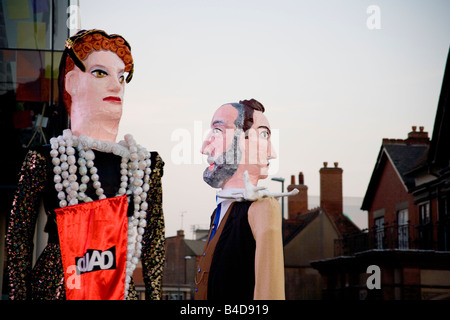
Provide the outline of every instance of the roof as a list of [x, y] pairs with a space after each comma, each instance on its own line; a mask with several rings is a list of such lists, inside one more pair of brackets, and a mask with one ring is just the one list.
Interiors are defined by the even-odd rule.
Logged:
[[317, 217], [321, 214], [325, 214], [329, 218], [331, 222], [334, 226], [338, 234], [341, 236], [361, 231], [348, 217], [343, 214], [329, 214], [319, 207], [298, 215], [293, 218], [284, 221], [283, 226], [283, 237], [284, 245], [288, 244], [291, 241], [303, 230]]
[[408, 191], [415, 183], [414, 178], [407, 174], [410, 170], [414, 168], [426, 157], [429, 146], [427, 145], [403, 145], [400, 144], [396, 145], [385, 145], [384, 147], [390, 159], [401, 179]]
[[283, 240], [285, 246], [288, 243], [293, 239], [312, 221], [321, 213], [322, 209], [320, 208], [316, 208], [301, 214], [296, 215], [294, 218], [283, 221]]
[[443, 169], [448, 168], [450, 157], [450, 148], [448, 147], [450, 143], [450, 73], [450, 48], [448, 55], [441, 88], [432, 136], [428, 158], [428, 164], [438, 167], [435, 169]]
[[184, 241], [186, 245], [187, 249], [187, 250], [186, 254], [189, 255], [194, 256], [192, 255], [199, 256], [203, 253], [203, 251], [206, 242], [201, 240], [189, 240], [185, 239]]
[[406, 191], [410, 191], [415, 185], [414, 177], [408, 174], [412, 169], [417, 167], [427, 153], [429, 146], [426, 144], [407, 144], [403, 142], [399, 142], [397, 143], [387, 143], [382, 145], [366, 192], [361, 209], [364, 210], [369, 210], [370, 208], [382, 174], [387, 161], [391, 162], [400, 180], [405, 187]]
[[410, 191], [415, 185], [414, 177], [408, 174], [413, 168], [415, 168], [422, 162], [428, 151], [429, 146], [424, 144], [407, 144], [400, 142], [398, 143], [393, 143], [383, 144], [380, 149], [376, 163], [370, 179], [368, 187], [362, 203], [361, 210], [370, 210], [375, 193], [378, 188], [378, 184], [384, 169], [386, 161], [390, 161], [396, 172], [406, 191]]
[[401, 180], [407, 191], [411, 192], [415, 185], [414, 180], [415, 175], [423, 169], [436, 174], [441, 174], [450, 169], [450, 129], [450, 47], [449, 49], [441, 89], [432, 136], [429, 145], [425, 144], [420, 145], [403, 143], [406, 141], [398, 143], [383, 144], [380, 150], [375, 167], [366, 192], [361, 209], [364, 210], [369, 210], [385, 163], [387, 160], [391, 161]]
[[329, 216], [331, 220], [334, 224], [336, 228], [336, 229], [341, 236], [346, 235], [348, 235], [361, 232], [360, 228], [354, 224], [352, 220], [343, 214], [344, 215], [333, 215], [329, 214], [328, 216]]

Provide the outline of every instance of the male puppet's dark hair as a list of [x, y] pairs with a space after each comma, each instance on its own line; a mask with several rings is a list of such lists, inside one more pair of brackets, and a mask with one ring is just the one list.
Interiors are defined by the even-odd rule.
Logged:
[[244, 106], [244, 112], [243, 131], [246, 132], [251, 128], [254, 122], [253, 119], [253, 114], [255, 110], [264, 113], [265, 109], [263, 105], [258, 101], [254, 99], [249, 99], [251, 100], [242, 100], [238, 103]]
[[247, 137], [247, 133], [254, 123], [253, 119], [253, 115], [254, 111], [260, 111], [264, 114], [265, 109], [263, 105], [258, 101], [254, 99], [248, 100], [242, 100], [237, 103], [231, 103], [238, 111], [238, 115], [235, 121], [236, 128], [241, 129], [245, 134], [246, 139]]

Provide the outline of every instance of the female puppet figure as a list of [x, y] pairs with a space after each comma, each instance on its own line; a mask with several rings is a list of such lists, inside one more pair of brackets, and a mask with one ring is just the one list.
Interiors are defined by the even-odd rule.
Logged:
[[[70, 116], [70, 129], [63, 130], [63, 134], [50, 140], [50, 144], [28, 152], [21, 168], [18, 185], [9, 222], [6, 242], [9, 295], [11, 299], [132, 299], [137, 297], [131, 275], [141, 259], [147, 299], [159, 299], [161, 295], [162, 270], [164, 261], [164, 220], [162, 210], [162, 195], [161, 180], [164, 162], [156, 152], [150, 152], [136, 143], [131, 135], [126, 135], [124, 140], [115, 143], [121, 116], [125, 82], [129, 83], [133, 74], [133, 61], [128, 42], [120, 35], [110, 35], [100, 30], [93, 29], [79, 32], [67, 40], [60, 67], [59, 83], [60, 99]], [[48, 244], [32, 267], [33, 239], [37, 216], [42, 202], [47, 216], [45, 230], [48, 234]]]

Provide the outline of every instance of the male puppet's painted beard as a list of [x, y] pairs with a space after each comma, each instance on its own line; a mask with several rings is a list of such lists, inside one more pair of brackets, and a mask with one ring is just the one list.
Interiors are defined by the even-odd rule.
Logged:
[[235, 135], [233, 139], [233, 143], [230, 148], [217, 158], [218, 159], [212, 160], [210, 156], [208, 159], [210, 166], [204, 170], [203, 177], [204, 181], [209, 185], [214, 188], [221, 188], [225, 183], [229, 179], [234, 175], [238, 168], [242, 155], [238, 142], [239, 137]]

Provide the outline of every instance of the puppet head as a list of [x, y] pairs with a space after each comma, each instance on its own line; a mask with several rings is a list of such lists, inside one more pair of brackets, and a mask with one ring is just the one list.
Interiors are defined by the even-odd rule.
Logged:
[[224, 189], [244, 187], [244, 172], [247, 171], [252, 184], [257, 185], [258, 180], [268, 177], [269, 160], [276, 158], [271, 142], [271, 132], [269, 123], [264, 113], [264, 106], [256, 100], [252, 99], [223, 105], [215, 113], [211, 122], [211, 130], [203, 143], [201, 152], [208, 157], [209, 167], [205, 170], [203, 175], [204, 179], [211, 187]]
[[124, 89], [124, 84], [131, 80], [134, 68], [129, 43], [119, 35], [109, 35], [101, 30], [93, 29], [81, 31], [67, 40], [60, 67], [59, 81], [60, 91], [60, 97], [70, 117], [71, 123], [71, 128], [75, 135], [86, 135], [100, 140], [115, 141], [122, 112]]

